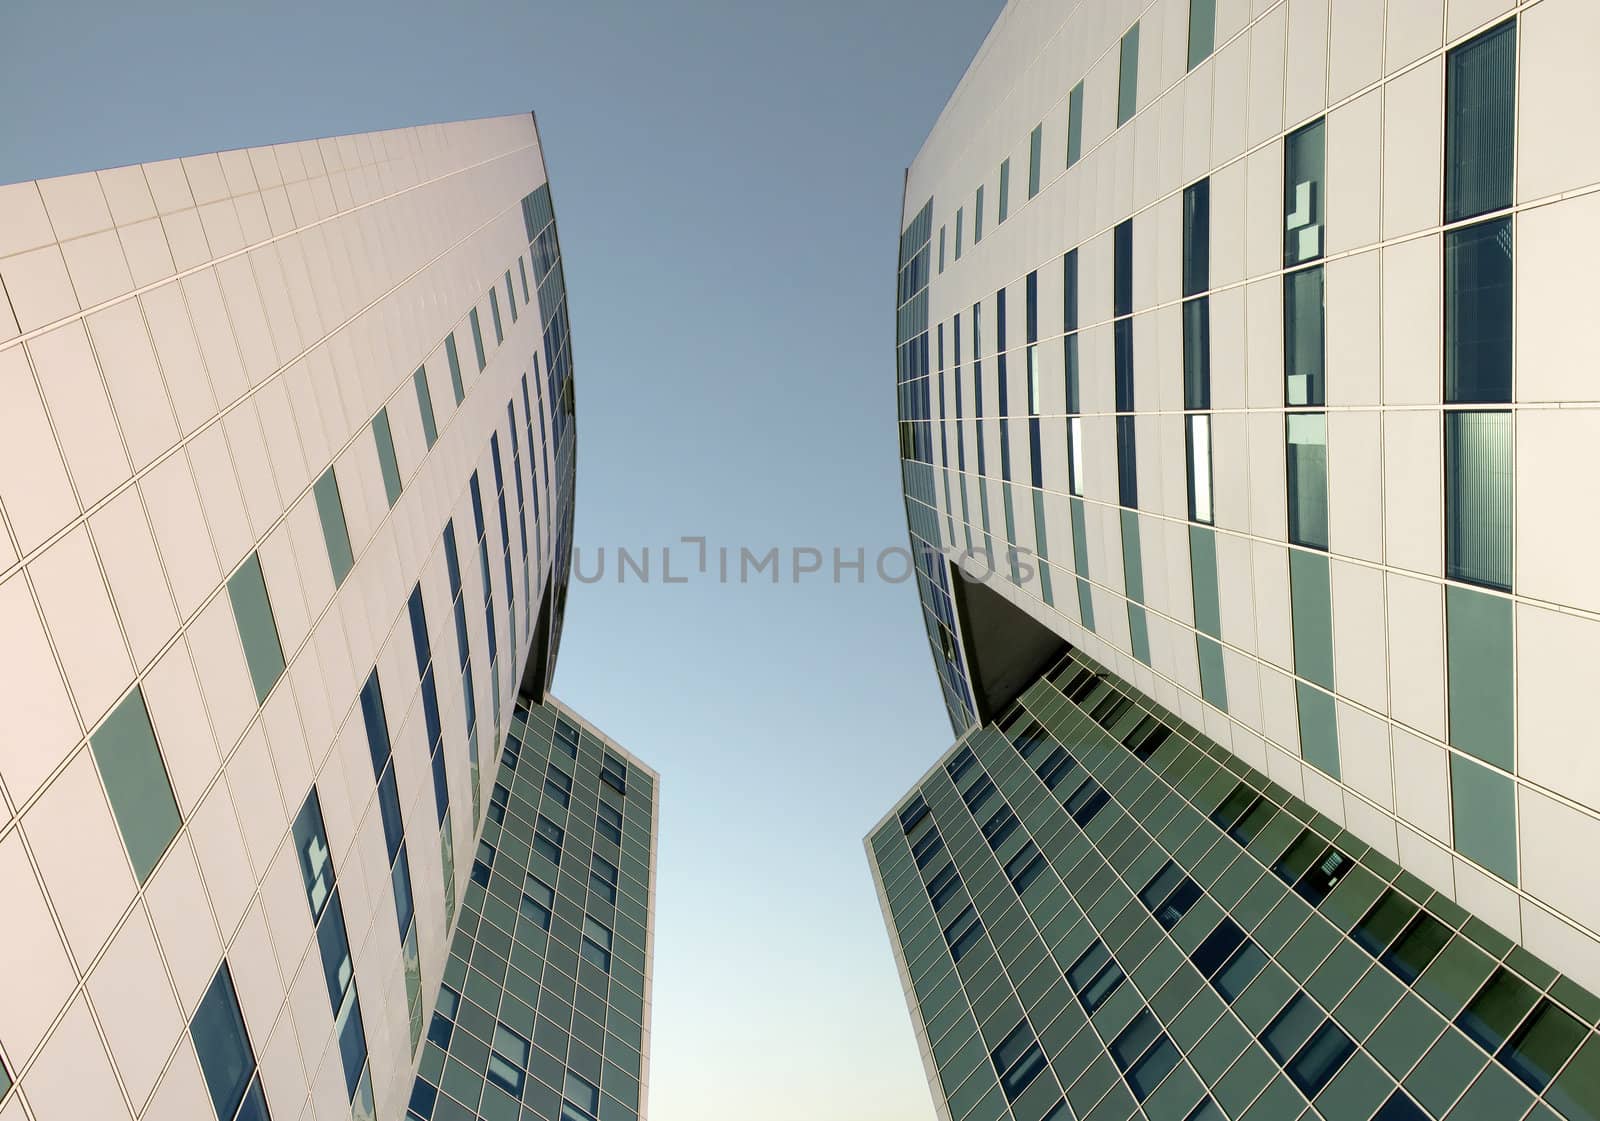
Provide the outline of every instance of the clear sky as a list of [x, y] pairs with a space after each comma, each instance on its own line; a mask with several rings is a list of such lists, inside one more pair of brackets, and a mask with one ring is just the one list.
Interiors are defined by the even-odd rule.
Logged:
[[[546, 150], [569, 290], [578, 391], [578, 540], [586, 573], [606, 547], [605, 580], [572, 587], [555, 691], [663, 774], [650, 1110], [653, 1121], [926, 1121], [934, 1116], [860, 842], [863, 834], [951, 740], [910, 583], [832, 581], [831, 554], [905, 545], [893, 419], [894, 276], [903, 172], [999, 11], [1001, 0], [809, 0], [787, 3], [451, 3], [279, 0], [269, 4], [18, 0], [7, 5], [0, 42], [0, 183], [276, 141], [536, 109]], [[787, 553], [780, 584], [662, 583], [659, 549], [689, 534], [734, 549], [817, 547], [825, 570], [792, 583]], [[653, 548], [651, 583], [616, 583], [616, 547]], [[672, 571], [685, 572], [695, 549], [677, 544]]]

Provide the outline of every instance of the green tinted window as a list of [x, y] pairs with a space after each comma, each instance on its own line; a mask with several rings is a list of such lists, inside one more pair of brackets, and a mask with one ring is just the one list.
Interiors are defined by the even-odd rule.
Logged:
[[1139, 26], [1137, 22], [1122, 38], [1120, 49], [1119, 76], [1117, 110], [1117, 125], [1122, 125], [1134, 115], [1137, 109]]
[[135, 687], [92, 736], [91, 748], [137, 878], [142, 884], [149, 876], [182, 824], [140, 688]]
[[1452, 754], [1450, 762], [1455, 847], [1462, 853], [1512, 883], [1517, 882], [1516, 834], [1513, 784], [1511, 779], [1462, 756]]
[[1066, 167], [1071, 168], [1081, 156], [1082, 140], [1082, 125], [1084, 90], [1084, 84], [1081, 79], [1072, 89], [1069, 95]]
[[1028, 198], [1032, 198], [1039, 192], [1041, 180], [1042, 125], [1035, 126], [1030, 135], [1030, 154], [1028, 188]]
[[1220, 613], [1217, 588], [1217, 565], [1214, 532], [1208, 527], [1191, 525], [1189, 533], [1190, 538], [1195, 628], [1204, 634], [1220, 639]]
[[1334, 687], [1329, 561], [1326, 555], [1290, 549], [1290, 565], [1295, 671], [1299, 676], [1329, 689]]
[[388, 503], [392, 508], [400, 497], [402, 486], [386, 407], [378, 411], [371, 424]]
[[257, 552], [253, 552], [228, 580], [228, 591], [242, 645], [259, 702], [264, 702], [284, 668], [284, 658]]
[[453, 332], [447, 336], [445, 343], [446, 354], [451, 377], [452, 387], [456, 404], [460, 405], [464, 399], [464, 388], [456, 343]]
[[469, 313], [469, 318], [478, 369], [480, 373], [486, 368], [486, 359], [479, 315], [475, 305]]
[[1508, 771], [1513, 768], [1512, 608], [1510, 600], [1451, 585], [1446, 587], [1448, 672], [1449, 741], [1458, 748]]
[[317, 481], [313, 488], [335, 586], [341, 585], [353, 565], [353, 555], [334, 468], [330, 467]]
[[431, 450], [437, 439], [437, 426], [425, 369], [420, 366], [414, 374], [414, 384], [427, 448]]
[[1190, 0], [1188, 36], [1188, 66], [1191, 70], [1211, 55], [1214, 47], [1215, 27], [1215, 0]]
[[1205, 635], [1197, 634], [1196, 641], [1203, 698], [1219, 710], [1227, 711], [1227, 697], [1222, 649], [1216, 641]]
[[1340, 777], [1340, 768], [1334, 702], [1331, 695], [1303, 682], [1296, 681], [1296, 685], [1302, 755], [1305, 760], [1332, 777]]
[[492, 288], [489, 293], [492, 319], [497, 345], [503, 344], [504, 336], [498, 301], [497, 289]]

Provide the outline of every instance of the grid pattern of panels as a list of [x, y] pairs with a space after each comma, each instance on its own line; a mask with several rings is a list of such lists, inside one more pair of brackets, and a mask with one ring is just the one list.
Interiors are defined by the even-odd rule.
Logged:
[[1564, 857], [1600, 844], [1600, 769], [1581, 751], [1584, 652], [1600, 641], [1600, 586], [1583, 571], [1592, 536], [1564, 503], [1600, 422], [1594, 391], [1571, 373], [1593, 354], [1566, 248], [1600, 240], [1600, 160], [1573, 154], [1556, 121], [1600, 101], [1583, 44], [1600, 34], [1600, 13], [1582, 0], [1293, 1], [1031, 0], [1008, 7], [909, 172], [903, 223], [908, 231], [932, 205], [925, 330], [931, 335], [930, 436], [931, 466], [903, 457], [912, 548], [990, 551], [994, 589], [1503, 933], [1600, 987], [1600, 893]]
[[[472, 523], [471, 479], [503, 479], [497, 451], [520, 429], [529, 450], [515, 480], [545, 509], [523, 537], [491, 518], [483, 546], [506, 558], [538, 557], [530, 600], [545, 595], [566, 510], [552, 465], [572, 456], [571, 385], [535, 376], [548, 324], [531, 291], [511, 287], [535, 256], [519, 204], [546, 179], [532, 118], [520, 116], [215, 154], [0, 188], [0, 429], [0, 698], [13, 720], [0, 744], [0, 887], [8, 900], [0, 957], [30, 966], [10, 975], [0, 1010], [0, 1109], [39, 1121], [103, 1118], [401, 1117], [419, 1053], [421, 1012], [442, 976], [450, 934], [445, 901], [464, 890], [469, 869], [446, 858], [477, 840], [470, 698], [504, 698], [485, 723], [506, 726], [532, 631], [516, 624], [503, 567], [467, 566], [460, 596], [490, 609], [453, 636], [443, 528]], [[437, 690], [420, 689], [406, 600], [416, 587], [439, 649], [475, 651], [470, 679], [441, 674]], [[437, 844], [428, 755], [439, 726], [436, 778], [456, 791], [451, 844]], [[518, 311], [462, 372], [456, 341], [509, 305]]]
[[868, 839], [868, 849], [935, 1091], [949, 1118], [1308, 1118], [1600, 1118], [1600, 1001], [1285, 791], [1254, 774], [1219, 746], [1076, 653], [1026, 692], [1015, 715], [968, 735]]
[[431, 1024], [407, 1114], [416, 1121], [633, 1121], [646, 1115], [654, 865], [658, 790], [655, 774], [555, 703], [526, 707], [518, 703], [514, 715]]

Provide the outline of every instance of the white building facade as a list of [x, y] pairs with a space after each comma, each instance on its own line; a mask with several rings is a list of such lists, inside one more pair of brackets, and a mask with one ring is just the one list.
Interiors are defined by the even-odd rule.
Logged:
[[559, 637], [570, 556], [575, 431], [565, 291], [544, 163], [534, 120], [528, 114], [189, 157], [0, 188], [0, 707], [9, 715], [0, 738], [0, 964], [0, 1119], [402, 1118], [413, 1080], [518, 694], [542, 702]]

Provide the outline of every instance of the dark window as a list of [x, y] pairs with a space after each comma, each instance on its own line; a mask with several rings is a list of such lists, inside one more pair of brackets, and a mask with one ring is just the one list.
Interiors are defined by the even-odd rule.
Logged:
[[1355, 1045], [1340, 1027], [1328, 1020], [1319, 1027], [1285, 1067], [1285, 1071], [1298, 1088], [1309, 1098], [1314, 1098], [1339, 1071], [1355, 1050]]
[[1113, 313], [1116, 318], [1132, 314], [1133, 286], [1132, 276], [1133, 230], [1133, 219], [1127, 219], [1114, 228], [1114, 286]]
[[1456, 1025], [1492, 1055], [1503, 1045], [1538, 999], [1537, 991], [1512, 973], [1502, 967], [1497, 969], [1484, 987], [1456, 1019]]
[[551, 887], [532, 875], [527, 875], [519, 907], [520, 913], [547, 932], [550, 928], [551, 916], [554, 903], [554, 892]]
[[1296, 994], [1260, 1034], [1260, 1041], [1271, 1056], [1281, 1065], [1286, 1064], [1312, 1036], [1325, 1020], [1322, 1013], [1311, 1000], [1303, 994]]
[[1511, 400], [1513, 328], [1513, 238], [1509, 216], [1446, 232], [1444, 249], [1445, 399], [1447, 403], [1507, 402]]
[[198, 1007], [190, 1024], [191, 1035], [218, 1121], [232, 1121], [244, 1097], [254, 1074], [256, 1063], [227, 964], [224, 960]]
[[1045, 860], [1036, 845], [1030, 840], [1024, 846], [1006, 865], [1006, 873], [1014, 889], [1020, 895], [1034, 882], [1045, 869]]
[[1090, 822], [1109, 801], [1110, 796], [1092, 779], [1086, 779], [1066, 802], [1064, 806], [1080, 828], [1086, 828]]
[[909, 803], [899, 811], [898, 817], [904, 833], [909, 836], [912, 831], [929, 812], [928, 806], [924, 798], [919, 794]]
[[912, 845], [912, 852], [916, 863], [919, 869], [924, 868], [931, 862], [932, 858], [943, 850], [942, 838], [937, 829], [930, 826], [927, 832]]
[[1183, 297], [1201, 295], [1209, 289], [1209, 179], [1203, 179], [1186, 188], [1183, 195], [1183, 228], [1182, 261]]
[[529, 1042], [497, 1021], [494, 1028], [492, 1043], [486, 1071], [488, 1080], [515, 1098], [520, 1098], [526, 1078], [529, 1053]]
[[577, 729], [563, 719], [558, 717], [555, 727], [554, 736], [554, 743], [559, 748], [570, 758], [575, 760], [577, 756], [579, 737]]
[[1396, 1089], [1380, 1110], [1374, 1116], [1372, 1121], [1429, 1121], [1428, 1115], [1422, 1110], [1400, 1089]]
[[1138, 505], [1137, 470], [1135, 416], [1126, 414], [1116, 416], [1117, 451], [1119, 478], [1119, 501], [1122, 506], [1135, 510]]
[[1252, 941], [1247, 940], [1227, 963], [1211, 979], [1214, 987], [1230, 1003], [1236, 999], [1261, 971], [1267, 960], [1265, 953]]
[[1252, 787], [1240, 782], [1210, 815], [1212, 822], [1225, 831], [1262, 797]]
[[1137, 1101], [1143, 1101], [1156, 1089], [1170, 1072], [1179, 1064], [1179, 1053], [1168, 1037], [1163, 1033], [1149, 1048], [1127, 1073], [1127, 1082]]
[[590, 915], [585, 915], [583, 921], [583, 931], [580, 951], [584, 959], [609, 974], [611, 967], [612, 931]]
[[1018, 826], [1018, 818], [1008, 805], [1003, 805], [983, 824], [982, 831], [992, 850], [997, 850], [1005, 842]]
[[1313, 906], [1319, 905], [1337, 884], [1349, 867], [1350, 861], [1347, 856], [1330, 845], [1319, 859], [1312, 864], [1293, 885], [1295, 891]]
[[1450, 223], [1511, 205], [1515, 120], [1516, 25], [1511, 19], [1449, 52], [1447, 58], [1445, 128], [1445, 222]]
[[1512, 413], [1500, 411], [1449, 411], [1445, 413], [1445, 520], [1446, 574], [1449, 578], [1510, 591], [1513, 573], [1514, 462]]
[[963, 800], [975, 818], [995, 791], [994, 783], [987, 774], [981, 774], [977, 780], [963, 793]]
[[1024, 1019], [991, 1053], [991, 1059], [1008, 1101], [1014, 1101], [1046, 1066], [1045, 1057], [1028, 1022]]
[[594, 854], [591, 859], [590, 886], [591, 896], [601, 898], [612, 904], [616, 904], [619, 875], [617, 867], [601, 856]]
[[600, 778], [619, 794], [626, 795], [626, 764], [620, 759], [606, 751], [603, 758]]
[[1380, 961], [1404, 983], [1412, 984], [1438, 954], [1451, 936], [1450, 930], [1425, 911], [1415, 917], [1389, 950], [1381, 956]]
[[602, 801], [598, 806], [596, 824], [597, 833], [615, 845], [621, 845], [622, 816], [620, 811]]
[[542, 814], [538, 814], [533, 841], [533, 849], [555, 864], [559, 864], [564, 838], [564, 830]]
[[1586, 1028], [1567, 1013], [1547, 1000], [1543, 1000], [1523, 1025], [1497, 1055], [1498, 1060], [1535, 1093], [1541, 1093], [1587, 1035]]
[[968, 770], [976, 764], [976, 758], [969, 747], [964, 746], [958, 754], [946, 765], [946, 769], [952, 782], [959, 783]]
[[1209, 296], [1199, 296], [1184, 303], [1182, 313], [1185, 408], [1193, 410], [1209, 409]]
[[953, 961], [958, 962], [977, 940], [983, 930], [982, 924], [973, 906], [969, 904], [944, 930], [944, 935], [951, 952]]
[[1285, 137], [1284, 192], [1284, 267], [1289, 268], [1323, 257], [1325, 145], [1325, 120], [1318, 119]]
[[1172, 862], [1168, 861], [1140, 893], [1140, 899], [1162, 927], [1170, 931], [1202, 895], [1200, 888]]
[[497, 850], [487, 842], [480, 840], [471, 872], [471, 877], [473, 881], [487, 888]]
[[1319, 265], [1284, 275], [1284, 337], [1285, 403], [1290, 406], [1321, 406], [1325, 403], [1324, 286], [1323, 267]]
[[927, 884], [927, 891], [932, 905], [936, 911], [942, 909], [961, 887], [961, 880], [953, 864], [947, 862], [933, 877]]
[[1082, 140], [1082, 128], [1084, 89], [1084, 83], [1081, 79], [1069, 93], [1066, 165], [1069, 169], [1081, 158]]
[[570, 805], [570, 796], [572, 781], [568, 775], [552, 764], [547, 764], [547, 770], [544, 786], [544, 794], [558, 803], [565, 809]]
[[1201, 974], [1209, 979], [1224, 965], [1245, 941], [1244, 932], [1230, 919], [1224, 918], [1213, 931], [1190, 956], [1190, 960]]
[[1125, 978], [1125, 973], [1103, 944], [1097, 940], [1083, 953], [1066, 974], [1068, 981], [1086, 1012], [1092, 1014], [1121, 984]]
[[1353, 940], [1375, 957], [1380, 956], [1398, 934], [1418, 911], [1417, 905], [1395, 890], [1389, 888], [1373, 905], [1350, 933]]
[[1041, 765], [1038, 770], [1039, 777], [1049, 789], [1054, 790], [1060, 785], [1076, 766], [1076, 761], [1064, 748], [1056, 747]]

